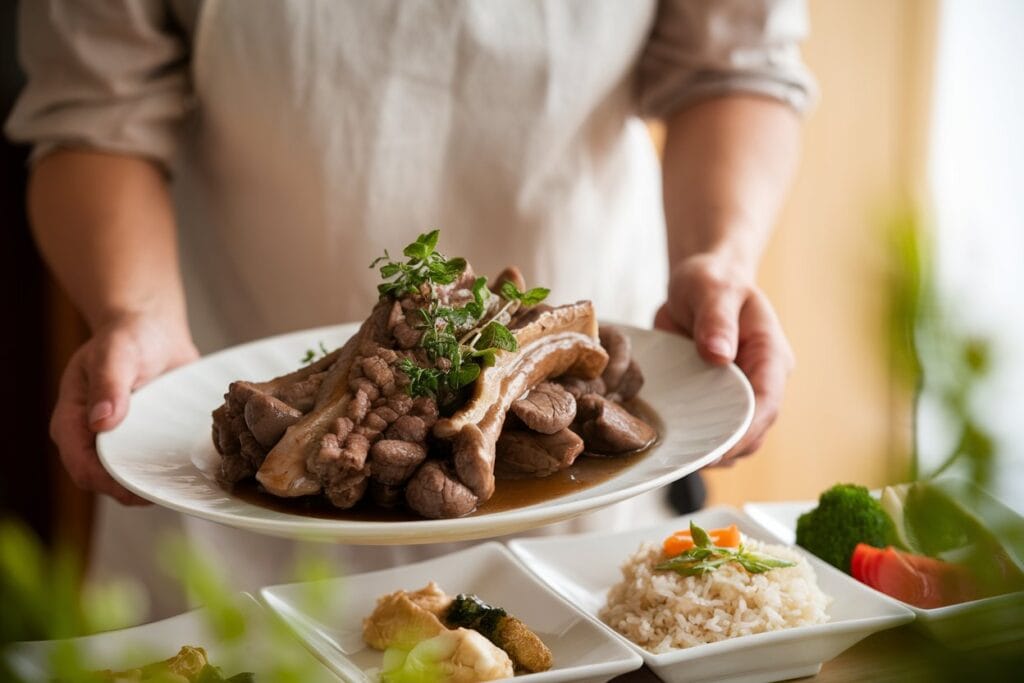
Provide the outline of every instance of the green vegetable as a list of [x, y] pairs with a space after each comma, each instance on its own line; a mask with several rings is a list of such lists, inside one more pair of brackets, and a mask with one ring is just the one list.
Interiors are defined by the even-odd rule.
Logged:
[[384, 683], [434, 683], [445, 680], [446, 664], [452, 654], [452, 633], [443, 633], [437, 636], [420, 641], [409, 650], [396, 647], [389, 647], [384, 651], [380, 675], [380, 680]]
[[983, 594], [996, 594], [1022, 589], [1024, 581], [1024, 530], [1015, 516], [992, 504], [976, 490], [956, 479], [912, 483], [886, 487], [881, 496], [882, 505], [893, 519], [899, 539], [911, 552], [966, 566]]
[[460, 627], [469, 628], [477, 631], [493, 642], [495, 641], [500, 622], [508, 615], [504, 609], [487, 604], [477, 596], [468, 594], [459, 594], [453, 601], [444, 617], [446, 624], [450, 627]]
[[769, 556], [764, 554], [747, 551], [741, 543], [737, 549], [715, 546], [706, 531], [691, 521], [690, 530], [694, 547], [657, 565], [655, 569], [674, 571], [684, 576], [697, 576], [712, 572], [729, 563], [736, 563], [750, 573], [756, 574], [779, 568], [793, 567], [794, 563]]
[[818, 507], [800, 516], [797, 523], [796, 542], [823, 560], [845, 572], [850, 573], [850, 562], [854, 549], [859, 542], [880, 548], [892, 545], [900, 546], [893, 522], [878, 501], [873, 498], [865, 487], [851, 484], [837, 484], [820, 495]]

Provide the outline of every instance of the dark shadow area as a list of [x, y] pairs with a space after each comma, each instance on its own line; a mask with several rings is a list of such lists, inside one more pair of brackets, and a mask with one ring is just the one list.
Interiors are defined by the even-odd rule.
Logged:
[[[0, 354], [6, 374], [7, 390], [0, 393], [0, 429], [5, 436], [3, 474], [0, 478], [0, 517], [13, 516], [24, 521], [44, 539], [51, 539], [54, 526], [47, 427], [48, 402], [47, 393], [48, 346], [45, 315], [45, 282], [44, 269], [31, 240], [25, 213], [26, 158], [29, 148], [12, 144], [4, 137], [0, 137], [0, 287], [5, 302], [0, 337]], [[23, 83], [23, 76], [18, 66], [16, 51], [16, 28], [17, 2], [0, 3], [0, 120], [5, 121]]]

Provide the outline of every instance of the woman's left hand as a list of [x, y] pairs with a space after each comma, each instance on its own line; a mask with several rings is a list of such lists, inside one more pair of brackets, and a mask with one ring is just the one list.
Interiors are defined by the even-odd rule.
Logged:
[[721, 458], [715, 465], [730, 465], [738, 458], [753, 453], [762, 445], [768, 430], [778, 415], [787, 379], [795, 364], [793, 352], [770, 302], [746, 273], [731, 266], [723, 259], [706, 253], [681, 260], [671, 271], [667, 301], [655, 316], [655, 328], [684, 333], [693, 338], [700, 354], [708, 362], [721, 366], [734, 360], [750, 381], [755, 395], [755, 413], [749, 429], [740, 442]]

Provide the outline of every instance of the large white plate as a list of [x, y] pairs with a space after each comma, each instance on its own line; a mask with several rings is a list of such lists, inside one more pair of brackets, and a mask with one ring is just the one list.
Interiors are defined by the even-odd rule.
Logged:
[[550, 671], [516, 677], [517, 681], [546, 682], [578, 680], [601, 681], [640, 667], [643, 661], [627, 647], [595, 624], [522, 567], [503, 545], [491, 542], [439, 558], [396, 568], [333, 579], [316, 584], [300, 583], [264, 588], [260, 591], [264, 603], [294, 629], [302, 642], [345, 681], [367, 683], [377, 679], [373, 673], [382, 665], [382, 653], [367, 646], [362, 639], [362, 620], [371, 613], [379, 596], [399, 590], [417, 590], [434, 580], [449, 594], [471, 593], [494, 605], [506, 608], [538, 634], [552, 652], [553, 665]]
[[338, 679], [295, 640], [293, 636], [247, 594], [239, 594], [237, 603], [244, 621], [244, 631], [235, 637], [225, 637], [217, 633], [206, 610], [199, 609], [149, 624], [77, 638], [67, 641], [42, 641], [12, 644], [1, 653], [22, 681], [45, 683], [55, 679], [50, 663], [56, 648], [72, 644], [77, 651], [83, 666], [88, 670], [125, 670], [169, 658], [176, 654], [182, 645], [200, 646], [206, 650], [210, 663], [221, 668], [227, 677], [245, 671], [255, 673], [257, 682], [276, 680], [282, 670], [291, 671], [309, 683], [335, 683]]
[[[953, 649], [974, 649], [1024, 639], [1024, 590], [943, 607], [927, 609], [904, 603], [916, 615], [914, 626], [930, 637]], [[950, 477], [936, 482], [961, 501], [971, 501], [976, 507], [973, 511], [994, 528], [1024, 529], [1024, 520], [1009, 508], [965, 480]], [[743, 507], [747, 514], [787, 543], [795, 543], [796, 527], [798, 517], [817, 506], [817, 501], [788, 501], [782, 502], [748, 503]]]
[[779, 542], [770, 533], [747, 516], [727, 507], [718, 507], [644, 528], [612, 533], [604, 532], [556, 537], [514, 540], [510, 544], [513, 553], [534, 573], [592, 619], [634, 649], [662, 680], [672, 682], [758, 683], [815, 675], [824, 663], [871, 633], [911, 621], [914, 614], [897, 602], [873, 591], [802, 550], [814, 569], [820, 588], [834, 600], [827, 610], [831, 620], [824, 624], [738, 637], [714, 643], [656, 654], [638, 646], [599, 621], [597, 613], [604, 604], [608, 590], [621, 579], [620, 566], [644, 541], [658, 542], [677, 529], [686, 528], [691, 519], [706, 529], [736, 524], [745, 535], [770, 542]]
[[658, 331], [625, 328], [632, 340], [634, 355], [647, 380], [640, 397], [656, 410], [663, 424], [659, 444], [639, 462], [606, 481], [585, 490], [521, 508], [455, 519], [400, 522], [351, 521], [319, 518], [262, 507], [227, 493], [214, 479], [219, 457], [211, 441], [211, 411], [221, 403], [228, 384], [238, 379], [263, 380], [294, 370], [308, 348], [339, 346], [358, 329], [355, 323], [304, 331], [262, 340], [215, 353], [158, 379], [134, 394], [127, 419], [116, 429], [98, 437], [100, 460], [116, 480], [142, 497], [171, 509], [232, 526], [278, 536], [363, 544], [412, 544], [494, 537], [564, 520], [626, 499], [677, 480], [718, 458], [740, 439], [752, 419], [754, 400], [749, 383], [736, 366], [712, 367], [701, 361], [692, 342], [683, 337]]

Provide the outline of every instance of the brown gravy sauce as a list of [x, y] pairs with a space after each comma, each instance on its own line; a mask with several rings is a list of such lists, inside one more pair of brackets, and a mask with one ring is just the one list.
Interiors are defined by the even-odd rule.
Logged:
[[[479, 516], [521, 508], [573, 494], [605, 482], [640, 462], [659, 444], [664, 430], [664, 424], [654, 409], [641, 399], [635, 398], [623, 404], [628, 410], [655, 428], [659, 436], [652, 445], [645, 449], [631, 453], [607, 457], [580, 455], [571, 467], [541, 478], [497, 479], [494, 495], [468, 516]], [[297, 498], [282, 498], [267, 494], [253, 478], [238, 483], [231, 489], [234, 495], [250, 503], [280, 512], [319, 518], [361, 522], [399, 522], [422, 521], [422, 517], [403, 507], [389, 509], [378, 506], [366, 499], [347, 510], [334, 507], [322, 495]]]

